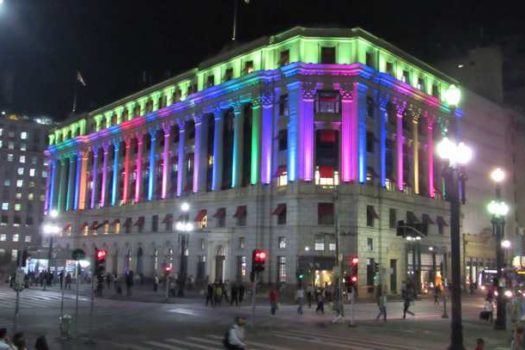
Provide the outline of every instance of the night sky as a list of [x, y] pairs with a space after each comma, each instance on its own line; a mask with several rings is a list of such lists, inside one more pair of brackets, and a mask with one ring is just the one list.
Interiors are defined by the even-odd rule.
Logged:
[[[67, 116], [71, 109], [74, 83], [77, 69], [81, 72], [88, 86], [80, 90], [80, 110], [90, 110], [151, 84], [142, 82], [142, 71], [148, 71], [150, 83], [155, 83], [192, 67], [204, 59], [218, 52], [230, 42], [234, 0], [6, 0], [0, 11], [0, 73], [7, 71], [15, 72], [15, 96], [11, 110], [32, 114], [48, 114], [59, 120]], [[523, 34], [522, 12], [517, 1], [500, 2], [476, 0], [438, 1], [424, 0], [412, 1], [288, 0], [251, 0], [249, 5], [239, 0], [238, 41], [245, 42], [261, 36], [274, 34], [296, 25], [311, 26], [324, 26], [361, 27], [428, 62], [453, 55], [466, 48], [482, 44], [501, 42], [504, 38]]]

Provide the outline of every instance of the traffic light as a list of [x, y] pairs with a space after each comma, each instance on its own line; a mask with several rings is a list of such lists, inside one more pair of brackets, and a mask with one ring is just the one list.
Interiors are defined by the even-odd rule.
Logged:
[[350, 284], [352, 285], [356, 285], [358, 281], [358, 265], [359, 259], [356, 257], [352, 257], [354, 258], [351, 258], [350, 280]]
[[169, 275], [170, 274], [172, 270], [172, 266], [170, 264], [166, 264], [164, 267], [164, 273], [165, 275]]
[[302, 270], [300, 269], [298, 269], [297, 272], [297, 280], [299, 281], [303, 281], [304, 279], [304, 274]]
[[95, 251], [95, 274], [101, 276], [105, 272], [105, 268], [107, 251], [104, 249], [98, 249], [98, 247]]
[[252, 270], [256, 272], [260, 272], [264, 271], [265, 267], [266, 257], [267, 259], [267, 253], [263, 250], [258, 249], [254, 249], [252, 253]]

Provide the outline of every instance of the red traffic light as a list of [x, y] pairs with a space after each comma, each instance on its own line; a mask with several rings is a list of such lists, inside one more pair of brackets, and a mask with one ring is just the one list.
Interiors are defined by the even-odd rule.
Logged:
[[352, 282], [357, 282], [357, 276], [352, 276], [351, 279]]
[[105, 260], [107, 253], [107, 251], [103, 249], [98, 249], [96, 253], [96, 259], [99, 261]]
[[266, 260], [266, 252], [264, 251], [258, 251], [256, 254], [256, 260], [263, 262]]
[[172, 268], [171, 266], [167, 265], [166, 267], [165, 265], [164, 271], [167, 272], [171, 272]]
[[351, 261], [352, 265], [357, 265], [359, 261], [360, 260], [356, 257], [353, 257]]

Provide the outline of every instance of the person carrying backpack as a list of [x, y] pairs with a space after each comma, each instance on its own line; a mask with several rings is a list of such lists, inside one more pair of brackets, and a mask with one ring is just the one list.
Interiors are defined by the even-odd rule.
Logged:
[[233, 350], [242, 350], [246, 349], [246, 345], [244, 342], [244, 326], [246, 322], [244, 318], [237, 316], [234, 323], [230, 328], [225, 334], [224, 338], [223, 343], [226, 349]]

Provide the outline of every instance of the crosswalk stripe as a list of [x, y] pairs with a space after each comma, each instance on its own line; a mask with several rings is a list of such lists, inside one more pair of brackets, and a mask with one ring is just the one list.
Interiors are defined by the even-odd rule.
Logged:
[[[247, 341], [248, 346], [249, 345], [254, 345], [257, 347], [260, 347], [264, 349], [277, 350], [291, 350], [288, 348], [283, 347], [257, 342], [251, 341]], [[221, 340], [224, 338], [216, 335], [210, 335], [210, 334], [206, 337]], [[250, 346], [250, 350], [251, 349], [253, 348]]]
[[280, 337], [286, 339], [295, 340], [299, 341], [312, 343], [325, 345], [329, 345], [333, 347], [343, 348], [344, 349], [365, 350], [375, 350], [371, 348], [364, 348], [360, 346], [358, 348], [354, 347], [349, 346], [351, 345], [346, 344], [331, 342], [330, 342], [326, 340], [306, 339], [303, 337], [296, 336], [278, 333], [276, 332], [272, 332], [274, 336]]
[[173, 338], [169, 338], [164, 340], [165, 341], [179, 345], [183, 345], [192, 347], [205, 350], [216, 350], [217, 348], [216, 346], [212, 347], [196, 344], [182, 340], [177, 339]]
[[165, 349], [172, 350], [184, 350], [186, 349], [182, 348], [166, 344], [156, 341], [144, 341], [146, 344]]
[[113, 342], [109, 343], [113, 346], [123, 349], [130, 350], [149, 350], [149, 348], [145, 348], [142, 346], [137, 346], [129, 344], [122, 344]]

